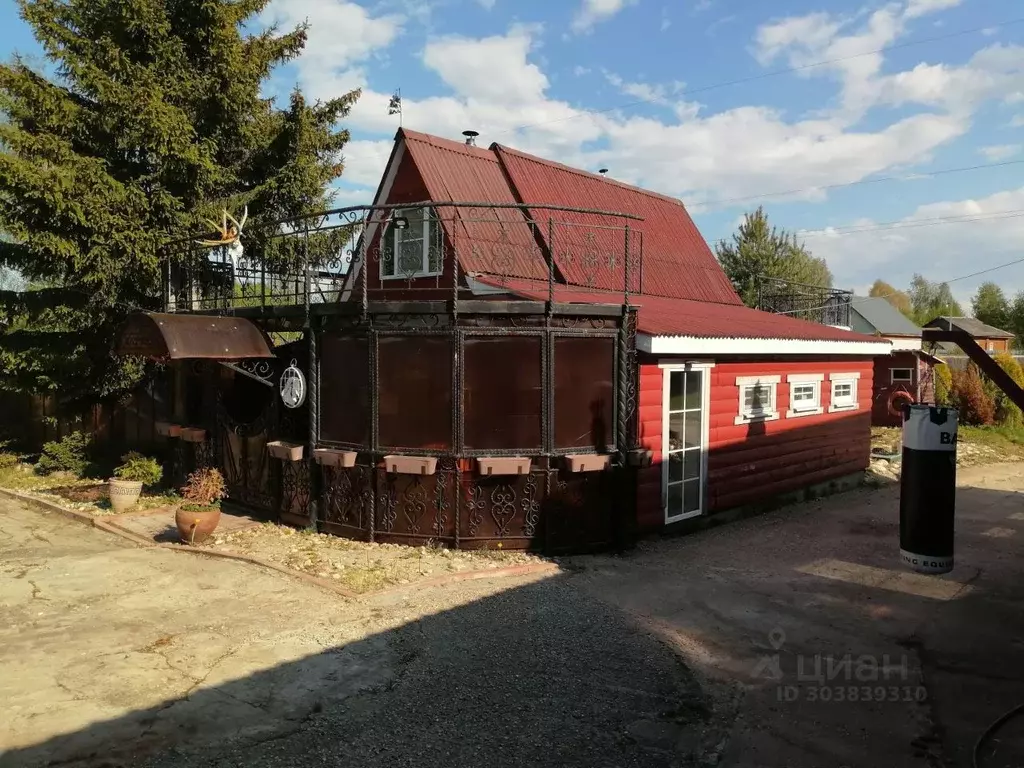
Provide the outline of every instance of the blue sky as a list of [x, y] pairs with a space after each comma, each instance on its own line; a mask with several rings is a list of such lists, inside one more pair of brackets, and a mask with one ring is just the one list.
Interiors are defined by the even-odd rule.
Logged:
[[[386, 160], [398, 118], [386, 114], [389, 95], [401, 87], [405, 126], [456, 139], [467, 127], [481, 132], [480, 143], [496, 141], [589, 170], [607, 166], [611, 176], [684, 199], [709, 242], [728, 235], [744, 211], [763, 203], [775, 224], [804, 233], [808, 248], [827, 259], [839, 285], [863, 290], [878, 276], [902, 288], [916, 270], [934, 279], [949, 279], [1024, 257], [1024, 194], [1024, 9], [1018, 0], [899, 0], [871, 3], [852, 0], [510, 0], [273, 0], [257, 23], [290, 26], [309, 19], [310, 41], [303, 57], [276, 72], [268, 90], [284, 93], [297, 83], [312, 97], [326, 98], [359, 86], [364, 93], [347, 123], [353, 134], [339, 200], [368, 203]], [[39, 51], [9, 2], [0, 9], [0, 47], [6, 53]], [[965, 301], [982, 279], [996, 279], [1011, 293], [1024, 288], [1024, 263], [953, 284], [955, 294]], [[976, 170], [921, 177], [928, 172], [980, 165]], [[860, 183], [896, 175], [896, 181]]]

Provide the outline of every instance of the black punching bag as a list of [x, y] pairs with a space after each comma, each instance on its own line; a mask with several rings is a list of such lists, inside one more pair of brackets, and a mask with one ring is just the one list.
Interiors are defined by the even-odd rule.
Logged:
[[906, 405], [904, 411], [900, 511], [900, 552], [902, 562], [920, 573], [947, 573], [953, 569], [957, 421], [958, 415], [955, 409], [918, 405]]

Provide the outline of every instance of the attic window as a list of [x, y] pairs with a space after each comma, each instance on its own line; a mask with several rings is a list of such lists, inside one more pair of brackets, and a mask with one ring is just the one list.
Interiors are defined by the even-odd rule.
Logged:
[[440, 227], [428, 208], [396, 209], [384, 235], [381, 252], [381, 279], [411, 278], [437, 276], [442, 273], [442, 251], [439, 240]]

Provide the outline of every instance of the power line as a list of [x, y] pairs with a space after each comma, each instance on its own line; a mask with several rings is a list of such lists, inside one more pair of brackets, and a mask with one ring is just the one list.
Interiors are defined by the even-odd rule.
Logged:
[[[966, 35], [1017, 24], [1024, 22], [1024, 17], [957, 31], [938, 36], [900, 43], [852, 55], [786, 68], [691, 89], [682, 89], [674, 95], [682, 97], [718, 89], [762, 80], [778, 76], [800, 72], [815, 68], [888, 52], [950, 39]], [[596, 114], [603, 114], [644, 104], [655, 103], [655, 99], [645, 98], [598, 110], [589, 110], [565, 117], [523, 125], [496, 132], [494, 135], [501, 135], [536, 127], [569, 121]]]
[[907, 181], [949, 174], [1024, 164], [1024, 159], [953, 168], [949, 168], [932, 171], [911, 173], [906, 175], [871, 178], [848, 182], [814, 186], [797, 189], [783, 190], [754, 195], [705, 201], [701, 205], [717, 205], [762, 199], [772, 197], [793, 195], [807, 192], [831, 190], [862, 185], [882, 183], [894, 181]]
[[846, 227], [798, 231], [796, 234], [802, 237], [827, 236], [842, 236], [854, 234], [917, 228], [947, 224], [966, 223], [1016, 218], [1024, 215], [1024, 209], [1012, 209], [982, 214], [968, 214], [887, 222], [869, 225], [853, 225]]

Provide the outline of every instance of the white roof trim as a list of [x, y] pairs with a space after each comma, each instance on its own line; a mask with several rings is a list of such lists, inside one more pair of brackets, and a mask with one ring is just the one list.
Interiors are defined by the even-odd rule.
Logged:
[[640, 333], [637, 337], [637, 349], [646, 353], [662, 355], [714, 356], [719, 355], [833, 355], [868, 356], [887, 354], [893, 349], [892, 344], [887, 338], [876, 341], [849, 341], [753, 338], [714, 338], [687, 336], [656, 336]]
[[892, 351], [920, 351], [922, 348], [922, 339], [919, 337], [883, 337], [892, 343]]

